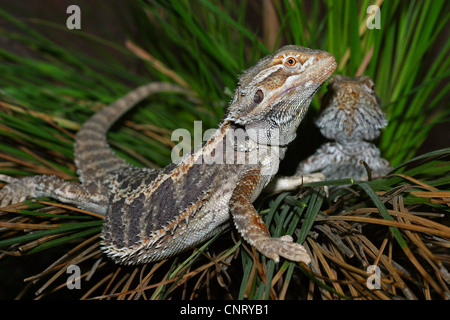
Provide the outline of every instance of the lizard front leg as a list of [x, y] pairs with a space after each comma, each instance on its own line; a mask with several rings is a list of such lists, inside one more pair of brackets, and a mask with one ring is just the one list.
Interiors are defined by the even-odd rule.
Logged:
[[302, 262], [309, 264], [311, 260], [308, 254], [302, 245], [293, 242], [292, 237], [288, 235], [278, 238], [272, 238], [264, 222], [255, 209], [251, 200], [261, 178], [261, 173], [259, 168], [254, 168], [246, 171], [241, 178], [234, 190], [230, 200], [230, 211], [236, 227], [239, 232], [245, 240], [263, 254], [279, 263], [279, 256], [298, 262]]
[[106, 209], [107, 196], [101, 192], [98, 186], [94, 184], [88, 185], [82, 185], [65, 181], [55, 176], [50, 176], [44, 175], [20, 178], [14, 178], [0, 174], [0, 180], [10, 183], [0, 190], [0, 208], [11, 204], [21, 202], [28, 198], [39, 197], [50, 197], [66, 203], [72, 203], [84, 209], [93, 211], [97, 213], [103, 214]]

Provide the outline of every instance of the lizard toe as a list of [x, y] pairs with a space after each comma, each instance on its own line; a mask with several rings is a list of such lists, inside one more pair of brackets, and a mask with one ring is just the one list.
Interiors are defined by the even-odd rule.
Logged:
[[281, 244], [279, 248], [277, 253], [281, 256], [289, 260], [297, 262], [303, 262], [308, 265], [311, 261], [311, 259], [309, 255], [303, 246], [297, 243], [293, 242], [288, 242], [281, 240], [280, 239]]
[[293, 242], [293, 240], [292, 236], [288, 235], [285, 235], [281, 237], [280, 236], [280, 240], [284, 242]]
[[299, 244], [294, 242], [291, 236], [286, 235], [279, 238], [267, 238], [262, 244], [260, 242], [259, 251], [269, 258], [273, 259], [275, 262], [279, 262], [279, 256], [283, 257], [289, 260], [297, 262], [303, 262], [308, 265], [312, 261], [309, 255], [303, 246]]
[[12, 200], [12, 193], [9, 192], [9, 186], [7, 186], [3, 188], [0, 193], [0, 201], [1, 199], [0, 207], [4, 207], [10, 204]]

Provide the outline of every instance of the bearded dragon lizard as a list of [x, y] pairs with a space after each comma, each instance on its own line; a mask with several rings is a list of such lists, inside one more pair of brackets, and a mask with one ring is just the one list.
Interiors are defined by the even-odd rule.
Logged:
[[297, 169], [297, 175], [320, 171], [329, 180], [336, 179], [351, 178], [355, 180], [368, 180], [368, 171], [363, 164], [363, 161], [370, 169], [371, 178], [379, 178], [389, 173], [392, 169], [388, 161], [380, 157], [380, 150], [372, 143], [368, 142], [379, 136], [380, 130], [387, 125], [387, 120], [381, 109], [381, 101], [375, 91], [374, 83], [370, 77], [364, 75], [353, 78], [341, 75], [335, 75], [330, 79], [327, 93], [323, 97], [322, 106], [323, 110], [315, 122], [324, 137], [335, 141], [326, 143], [317, 149], [315, 153], [300, 163]]
[[296, 131], [314, 95], [335, 70], [336, 62], [333, 56], [327, 52], [296, 46], [286, 46], [261, 60], [242, 74], [226, 114], [215, 133], [198, 149], [160, 170], [133, 167], [115, 154], [108, 145], [106, 135], [111, 125], [141, 100], [152, 94], [162, 91], [183, 92], [178, 86], [166, 83], [152, 83], [138, 88], [96, 114], [83, 124], [76, 136], [74, 154], [80, 184], [64, 181], [54, 176], [35, 176], [18, 179], [2, 175], [0, 179], [9, 183], [0, 192], [1, 206], [22, 201], [27, 198], [46, 196], [104, 215], [101, 247], [116, 262], [126, 264], [148, 263], [173, 256], [210, 238], [228, 226], [231, 220], [245, 240], [266, 256], [278, 262], [280, 256], [295, 261], [310, 262], [310, 258], [303, 246], [294, 242], [291, 236], [272, 238], [264, 222], [252, 204], [278, 170], [279, 162], [284, 156], [288, 145], [296, 136]]

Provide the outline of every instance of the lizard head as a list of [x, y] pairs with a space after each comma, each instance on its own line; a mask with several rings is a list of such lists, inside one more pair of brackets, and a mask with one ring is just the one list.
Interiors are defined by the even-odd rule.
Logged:
[[344, 75], [335, 75], [330, 79], [327, 92], [322, 99], [322, 108], [323, 110], [316, 121], [316, 125], [320, 128], [321, 132], [325, 137], [342, 142], [346, 141], [373, 140], [380, 134], [380, 130], [387, 125], [387, 120], [381, 108], [382, 103], [375, 91], [374, 83], [370, 77], [363, 75], [352, 78]]
[[329, 53], [324, 51], [311, 49], [299, 46], [289, 45], [281, 48], [273, 54], [262, 59], [255, 65], [247, 70], [239, 77], [239, 81], [225, 119], [240, 126], [244, 126], [250, 138], [261, 144], [285, 145], [292, 141], [296, 135], [297, 128], [305, 114], [313, 97], [320, 87], [331, 75], [336, 67], [335, 58]]

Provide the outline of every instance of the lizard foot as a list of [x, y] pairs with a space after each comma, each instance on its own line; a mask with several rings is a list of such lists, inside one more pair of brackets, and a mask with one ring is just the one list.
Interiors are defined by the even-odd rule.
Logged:
[[0, 180], [10, 183], [3, 187], [0, 191], [0, 207], [4, 207], [11, 204], [22, 202], [33, 194], [33, 188], [28, 185], [30, 179], [28, 178], [17, 179], [6, 175], [0, 174]]
[[312, 261], [309, 255], [303, 246], [297, 243], [293, 242], [293, 238], [289, 235], [285, 235], [280, 238], [266, 238], [260, 242], [257, 246], [258, 250], [266, 256], [272, 259], [277, 263], [279, 262], [279, 255], [289, 260], [297, 262], [303, 262], [308, 265]]

